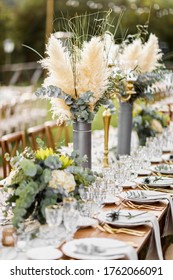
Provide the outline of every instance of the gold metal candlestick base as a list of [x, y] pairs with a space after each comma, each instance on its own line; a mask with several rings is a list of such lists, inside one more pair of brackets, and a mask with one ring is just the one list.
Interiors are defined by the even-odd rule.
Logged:
[[111, 114], [109, 109], [107, 109], [103, 112], [103, 116], [104, 130], [104, 152], [103, 165], [104, 167], [108, 167], [109, 166], [108, 159], [108, 152], [109, 154], [108, 146], [109, 134], [109, 130], [111, 118]]

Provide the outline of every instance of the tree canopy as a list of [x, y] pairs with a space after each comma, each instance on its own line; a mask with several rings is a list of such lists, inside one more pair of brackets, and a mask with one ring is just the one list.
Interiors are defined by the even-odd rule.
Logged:
[[[112, 8], [112, 17], [117, 21], [120, 14], [123, 14], [119, 28], [116, 34], [116, 39], [120, 39], [127, 34], [136, 32], [136, 26], [141, 25], [148, 24], [148, 30], [158, 36], [162, 48], [165, 53], [171, 53], [173, 50], [173, 38], [172, 34], [173, 18], [173, 4], [172, 0], [110, 0], [95, 0], [91, 1], [81, 0], [54, 0], [54, 20], [53, 29], [55, 32], [60, 29], [59, 18], [64, 17], [69, 18], [77, 14], [92, 13], [99, 11], [107, 11]], [[5, 59], [3, 47], [3, 41], [7, 38], [11, 38], [15, 44], [15, 49], [12, 55], [12, 62], [25, 62], [39, 60], [39, 56], [28, 48], [27, 48], [22, 45], [26, 45], [34, 49], [42, 55], [44, 55], [45, 43], [45, 36], [46, 14], [47, 0], [24, 0], [20, 1], [16, 0], [1, 0], [0, 5], [0, 64], [5, 64]]]

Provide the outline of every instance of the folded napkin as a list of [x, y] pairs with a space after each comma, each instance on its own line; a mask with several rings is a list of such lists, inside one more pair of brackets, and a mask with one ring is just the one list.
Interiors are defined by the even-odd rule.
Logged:
[[[132, 246], [129, 245], [125, 246], [127, 245], [121, 247], [117, 247], [116, 249], [116, 253], [111, 255], [114, 257], [111, 259], [127, 258], [125, 259], [132, 260], [136, 260], [138, 259], [136, 251]], [[109, 254], [109, 250], [108, 252], [107, 254]], [[105, 256], [106, 257], [106, 253]]]
[[161, 245], [160, 232], [159, 224], [157, 220], [157, 219], [154, 214], [150, 213], [148, 213], [145, 222], [148, 223], [148, 222], [152, 223], [152, 226], [153, 228], [150, 240], [149, 246], [146, 257], [146, 260], [155, 260], [160, 259], [158, 260], [163, 260], [163, 254]]
[[[163, 199], [168, 201], [169, 204], [168, 207], [166, 215], [164, 228], [163, 230], [162, 237], [168, 236], [173, 234], [173, 202], [172, 197], [168, 194], [160, 192], [152, 191], [142, 191], [142, 192], [144, 195], [144, 197], [146, 193], [147, 195], [147, 197], [143, 199], [143, 202], [150, 202], [151, 199], [153, 201], [155, 199], [157, 200], [155, 201], [163, 200]], [[134, 198], [133, 195], [133, 192], [134, 194], [136, 193], [131, 191], [131, 192], [132, 196], [131, 197]], [[138, 198], [136, 198], [136, 201], [138, 201]], [[130, 200], [130, 196], [129, 198]]]
[[132, 260], [136, 260], [138, 259], [136, 251], [132, 246], [128, 245], [121, 248], [117, 249], [116, 248], [116, 252], [117, 254], [121, 254], [123, 255], [127, 258], [125, 259]]
[[82, 259], [83, 259], [86, 255], [88, 260], [88, 256], [91, 256], [92, 258], [99, 259], [120, 259], [125, 258], [131, 260], [138, 260], [136, 250], [130, 245], [124, 242], [118, 241], [117, 240], [117, 245], [112, 244], [112, 247], [107, 246], [103, 245], [87, 244], [89, 245], [83, 244], [78, 244], [74, 250], [75, 251], [73, 252], [78, 254], [78, 258], [80, 258], [80, 254]]
[[139, 221], [140, 224], [145, 224], [143, 225], [150, 223], [152, 224], [152, 233], [151, 235], [149, 247], [146, 257], [147, 260], [155, 260], [160, 259], [158, 260], [163, 260], [163, 256], [161, 244], [160, 234], [160, 230], [158, 221], [155, 215], [151, 213], [144, 213], [144, 214], [140, 216], [135, 218], [135, 225]]
[[147, 260], [155, 260], [160, 259], [158, 260], [163, 260], [163, 256], [161, 244], [160, 234], [160, 230], [158, 221], [155, 215], [151, 213], [145, 213], [145, 214], [135, 218], [135, 224], [139, 219], [139, 223], [147, 224], [150, 223], [152, 224], [152, 233], [151, 235], [149, 247], [146, 257]]
[[[153, 213], [143, 212], [144, 211], [131, 210], [130, 213], [131, 214], [136, 212], [136, 215], [134, 215], [134, 218], [128, 219], [126, 219], [124, 223], [123, 219], [121, 222], [119, 219], [118, 224], [119, 225], [124, 225], [124, 224], [132, 226], [134, 222], [134, 225], [141, 225], [152, 224], [152, 231], [149, 248], [147, 254], [146, 259], [151, 259], [155, 260], [160, 259], [158, 260], [163, 260], [163, 256], [161, 244], [160, 231], [159, 225], [158, 221], [156, 217]], [[121, 211], [122, 213], [126, 213], [128, 211], [124, 210]], [[140, 216], [140, 212], [142, 213]]]
[[172, 235], [173, 233], [173, 201], [171, 196], [167, 194], [163, 195], [162, 194], [162, 199], [164, 199], [168, 200], [169, 203], [166, 215], [164, 228], [163, 230], [162, 237], [169, 236], [167, 235]]

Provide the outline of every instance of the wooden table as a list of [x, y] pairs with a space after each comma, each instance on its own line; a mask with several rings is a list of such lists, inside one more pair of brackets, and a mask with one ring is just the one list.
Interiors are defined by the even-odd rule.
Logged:
[[[135, 227], [135, 229], [141, 231], [145, 231], [145, 235], [141, 237], [122, 233], [113, 233], [113, 234], [101, 231], [96, 227], [95, 229], [94, 227], [80, 228], [76, 233], [74, 237], [74, 239], [85, 238], [93, 237], [104, 238], [111, 238], [126, 242], [131, 242], [135, 244], [135, 248], [137, 252], [139, 260], [140, 259], [142, 259], [143, 251], [144, 247], [147, 246], [151, 233], [152, 229], [153, 228], [148, 225], [141, 225], [143, 226], [139, 226]], [[162, 232], [163, 227], [166, 213], [168, 205], [167, 203], [163, 201], [164, 202], [157, 202], [151, 205], [159, 206], [163, 207], [161, 211], [153, 211], [149, 210], [148, 212], [150, 212], [156, 214], [160, 227], [160, 231]], [[106, 205], [103, 209], [104, 211], [112, 209], [119, 209], [119, 206], [115, 206], [115, 204], [111, 204], [113, 205]], [[62, 259], [69, 260], [67, 259], [71, 259], [64, 255]], [[123, 206], [121, 206], [121, 209], [130, 209]], [[146, 211], [146, 209], [139, 209], [142, 210]]]

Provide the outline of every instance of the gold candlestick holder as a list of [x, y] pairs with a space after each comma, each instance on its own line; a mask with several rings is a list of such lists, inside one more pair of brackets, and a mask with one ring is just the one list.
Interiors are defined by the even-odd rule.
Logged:
[[104, 152], [103, 165], [104, 167], [108, 167], [109, 165], [108, 155], [109, 153], [108, 145], [109, 137], [109, 130], [111, 118], [111, 114], [109, 109], [107, 109], [103, 112], [103, 116], [104, 130]]
[[132, 95], [136, 94], [136, 92], [134, 88], [134, 81], [132, 80], [127, 80], [127, 81], [125, 85], [125, 94], [122, 98], [121, 96], [121, 101], [124, 102], [129, 101]]

